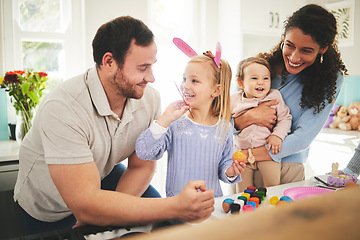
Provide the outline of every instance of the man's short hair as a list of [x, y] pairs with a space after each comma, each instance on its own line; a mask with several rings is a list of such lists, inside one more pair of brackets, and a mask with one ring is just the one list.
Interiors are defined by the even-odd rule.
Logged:
[[93, 57], [97, 67], [100, 67], [102, 63], [102, 59], [105, 53], [110, 52], [121, 69], [122, 65], [123, 66], [126, 54], [127, 54], [133, 39], [135, 40], [135, 44], [141, 46], [147, 46], [151, 44], [154, 40], [154, 36], [152, 32], [142, 21], [129, 16], [123, 16], [112, 20], [102, 25], [98, 30], [94, 38], [92, 43], [93, 51]]

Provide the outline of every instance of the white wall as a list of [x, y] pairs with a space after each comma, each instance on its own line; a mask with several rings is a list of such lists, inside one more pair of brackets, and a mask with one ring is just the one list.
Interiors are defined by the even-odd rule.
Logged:
[[84, 2], [85, 10], [84, 8], [85, 28], [85, 46], [86, 66], [91, 68], [94, 64], [92, 53], [92, 41], [95, 35], [98, 28], [103, 24], [111, 20], [120, 16], [129, 15], [136, 18], [142, 20], [145, 24], [149, 25], [149, 17], [148, 4], [152, 1], [142, 0], [100, 0], [86, 0]]
[[[342, 58], [348, 70], [350, 75], [355, 76], [360, 76], [360, 71], [359, 64], [357, 58], [360, 54], [360, 29], [359, 25], [360, 21], [360, 0], [354, 0], [355, 5], [354, 16], [354, 24], [355, 22], [354, 31], [354, 44], [351, 46], [342, 46], [340, 45], [339, 49], [341, 53]], [[308, 0], [305, 2], [309, 3], [313, 3], [325, 6], [325, 4], [341, 2], [344, 2], [340, 0]]]
[[360, 21], [360, 0], [355, 0], [354, 22], [355, 23], [354, 32], [354, 45], [341, 47], [339, 48], [342, 55], [342, 58], [346, 66], [349, 71], [349, 74], [353, 76], [360, 76], [360, 70], [358, 57], [360, 56], [360, 25], [359, 27]]

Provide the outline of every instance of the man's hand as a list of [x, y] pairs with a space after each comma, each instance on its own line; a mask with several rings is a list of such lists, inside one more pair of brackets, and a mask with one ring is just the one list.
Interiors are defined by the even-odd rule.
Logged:
[[276, 110], [270, 106], [273, 106], [277, 104], [278, 104], [278, 100], [272, 100], [263, 103], [256, 107], [249, 110], [240, 116], [235, 118], [234, 121], [236, 130], [237, 129], [243, 129], [253, 124], [254, 124], [266, 127], [271, 130], [272, 130], [274, 126], [276, 123]]
[[187, 221], [203, 221], [209, 217], [214, 210], [214, 191], [210, 189], [206, 189], [206, 185], [204, 181], [190, 181], [185, 187], [179, 194], [173, 198], [177, 198], [177, 205], [179, 208], [178, 210], [180, 215], [180, 219]]

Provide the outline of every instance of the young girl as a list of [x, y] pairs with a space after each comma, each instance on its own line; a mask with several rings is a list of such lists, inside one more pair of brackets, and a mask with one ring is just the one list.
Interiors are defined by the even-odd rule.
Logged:
[[136, 144], [136, 153], [139, 158], [146, 160], [157, 160], [161, 158], [166, 150], [168, 154], [168, 164], [166, 184], [166, 193], [168, 197], [178, 195], [190, 180], [204, 180], [208, 189], [213, 189], [216, 197], [223, 195], [219, 179], [226, 183], [236, 183], [241, 181], [240, 173], [244, 170], [245, 164], [232, 162], [233, 146], [233, 132], [230, 123], [230, 95], [231, 69], [228, 63], [221, 59], [218, 67], [215, 63], [213, 55], [209, 51], [201, 55], [193, 57], [188, 63], [185, 69], [181, 86], [186, 102], [178, 101], [169, 105], [161, 116], [145, 131], [139, 137]]
[[280, 184], [280, 176], [281, 164], [276, 161], [260, 161], [263, 159], [256, 159], [251, 153], [250, 149], [268, 144], [267, 150], [277, 155], [281, 150], [281, 143], [290, 131], [292, 117], [289, 112], [289, 108], [285, 104], [279, 91], [274, 89], [270, 89], [271, 81], [271, 76], [270, 65], [265, 59], [256, 57], [250, 57], [240, 62], [237, 71], [237, 79], [238, 85], [241, 90], [231, 96], [231, 111], [232, 117], [237, 117], [244, 113], [248, 110], [264, 102], [275, 99], [280, 102], [273, 107], [276, 111], [276, 123], [272, 131], [266, 127], [254, 124], [244, 128], [241, 132], [234, 136], [235, 150], [248, 149], [249, 157], [249, 162], [246, 166], [245, 171], [241, 174], [242, 182], [237, 184], [237, 192], [241, 192], [249, 186], [254, 185], [253, 180], [253, 175], [255, 170], [259, 170], [262, 174], [264, 187], [274, 186]]

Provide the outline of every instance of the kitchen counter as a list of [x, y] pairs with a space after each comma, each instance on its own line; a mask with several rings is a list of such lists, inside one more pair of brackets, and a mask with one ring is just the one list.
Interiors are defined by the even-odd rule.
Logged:
[[0, 162], [2, 162], [18, 160], [18, 154], [20, 145], [19, 144], [17, 141], [9, 140], [5, 140], [7, 141], [0, 141]]
[[0, 191], [4, 191], [13, 190], [14, 188], [17, 177], [19, 166], [18, 156], [19, 148], [20, 146], [18, 142], [9, 140], [7, 141], [0, 141]]

